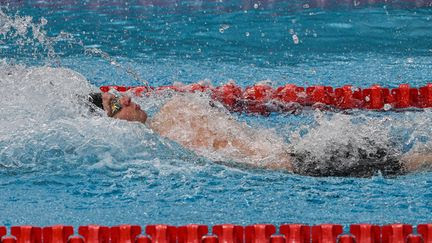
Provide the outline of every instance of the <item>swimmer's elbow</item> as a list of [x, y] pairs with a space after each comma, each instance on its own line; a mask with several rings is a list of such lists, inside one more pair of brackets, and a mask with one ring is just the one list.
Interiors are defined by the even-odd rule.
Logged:
[[416, 172], [430, 170], [432, 169], [432, 154], [414, 153], [402, 156], [401, 161], [408, 172]]

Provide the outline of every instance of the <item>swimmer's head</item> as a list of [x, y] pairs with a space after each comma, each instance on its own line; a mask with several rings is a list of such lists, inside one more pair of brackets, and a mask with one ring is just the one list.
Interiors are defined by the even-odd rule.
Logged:
[[127, 96], [123, 96], [119, 97], [109, 93], [91, 93], [88, 97], [89, 102], [93, 104], [96, 107], [104, 110], [108, 116], [118, 119], [130, 121], [136, 121], [140, 122], [145, 123], [147, 119], [147, 114], [141, 109], [139, 105], [131, 101], [131, 98]]

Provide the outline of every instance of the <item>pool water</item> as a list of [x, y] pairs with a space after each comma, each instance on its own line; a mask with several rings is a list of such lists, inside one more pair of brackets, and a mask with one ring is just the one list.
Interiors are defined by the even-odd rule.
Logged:
[[[102, 85], [142, 85], [147, 82], [153, 86], [167, 85], [179, 82], [187, 84], [202, 81], [217, 86], [232, 80], [243, 87], [263, 81], [276, 87], [290, 82], [301, 86], [320, 85], [340, 86], [346, 84], [365, 87], [375, 84], [393, 88], [404, 82], [417, 87], [432, 81], [432, 49], [432, 11], [429, 1], [199, 1], [164, 0], [160, 1], [14, 1], [0, 1], [0, 105], [0, 225], [17, 225], [26, 224], [45, 225], [56, 224], [83, 225], [93, 223], [106, 225], [163, 223], [175, 225], [198, 223], [211, 225], [228, 222], [245, 225], [256, 223], [339, 223], [345, 225], [364, 222], [381, 224], [399, 222], [414, 224], [428, 222], [432, 207], [432, 176], [428, 171], [388, 179], [378, 174], [371, 178], [316, 178], [275, 171], [251, 169], [216, 163], [156, 134], [142, 125], [85, 114], [75, 97]], [[384, 112], [353, 111], [346, 113], [306, 110], [298, 114], [275, 114], [265, 117], [248, 114], [232, 114], [235, 118], [258, 130], [283, 137], [293, 151], [307, 151], [319, 157], [350, 144], [368, 150], [365, 139], [384, 145], [390, 144], [400, 153], [430, 148], [432, 111]], [[152, 116], [166, 101], [166, 97], [133, 98]], [[191, 99], [210, 99], [206, 97], [191, 96]]]

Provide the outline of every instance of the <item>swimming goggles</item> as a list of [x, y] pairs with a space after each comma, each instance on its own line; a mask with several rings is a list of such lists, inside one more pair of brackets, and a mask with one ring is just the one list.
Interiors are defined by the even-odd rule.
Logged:
[[120, 98], [119, 96], [115, 96], [111, 101], [110, 105], [111, 109], [111, 116], [113, 116], [119, 112], [122, 108], [122, 105], [120, 103]]

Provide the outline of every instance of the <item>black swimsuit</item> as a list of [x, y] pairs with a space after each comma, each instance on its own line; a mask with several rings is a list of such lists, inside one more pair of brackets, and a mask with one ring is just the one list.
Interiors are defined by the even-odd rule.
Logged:
[[331, 155], [324, 159], [318, 159], [309, 152], [303, 152], [292, 154], [293, 160], [294, 173], [311, 176], [322, 177], [330, 176], [351, 177], [370, 177], [380, 173], [384, 176], [394, 176], [404, 174], [407, 172], [404, 166], [394, 153], [389, 153], [389, 150], [381, 148], [371, 154], [360, 148], [354, 148], [357, 149], [356, 157], [353, 157], [352, 149], [341, 152], [336, 152], [332, 151]]

